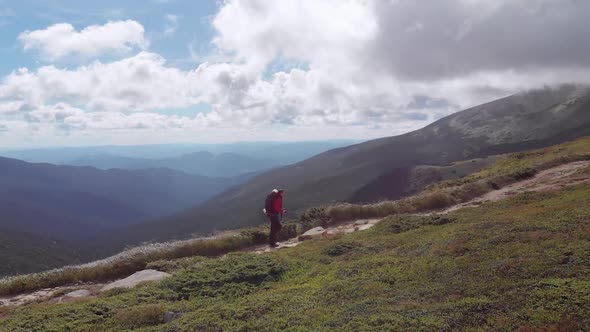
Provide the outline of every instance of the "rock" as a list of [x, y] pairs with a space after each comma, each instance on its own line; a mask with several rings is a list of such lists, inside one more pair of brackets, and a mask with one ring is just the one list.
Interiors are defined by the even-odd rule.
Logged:
[[57, 303], [61, 303], [74, 301], [80, 299], [86, 298], [91, 296], [93, 294], [88, 290], [84, 289], [80, 289], [80, 290], [73, 291], [66, 294], [62, 296], [57, 299]]
[[164, 319], [164, 323], [170, 323], [170, 322], [183, 316], [185, 314], [182, 312], [173, 312], [169, 311], [165, 313]]
[[317, 227], [307, 231], [303, 234], [298, 237], [299, 241], [309, 240], [310, 239], [327, 235], [327, 231], [323, 228], [321, 227]]
[[369, 223], [369, 220], [358, 220], [354, 222], [354, 226], [358, 226], [365, 225]]
[[89, 290], [81, 289], [79, 290], [73, 291], [66, 294], [62, 297], [73, 298], [82, 298], [87, 297], [91, 295], [91, 293]]
[[124, 279], [118, 280], [105, 286], [101, 290], [101, 292], [116, 288], [132, 288], [138, 285], [139, 283], [149, 281], [158, 281], [170, 276], [170, 274], [154, 270], [149, 269], [147, 270], [139, 271], [128, 277]]
[[361, 231], [366, 230], [372, 227], [373, 226], [375, 225], [373, 224], [365, 224], [367, 225], [362, 225], [358, 227], [358, 231]]

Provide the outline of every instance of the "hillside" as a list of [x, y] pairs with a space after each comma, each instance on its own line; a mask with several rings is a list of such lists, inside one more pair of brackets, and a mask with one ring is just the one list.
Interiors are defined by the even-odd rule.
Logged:
[[[194, 257], [176, 260], [166, 259], [150, 263], [149, 267], [171, 272], [172, 276], [161, 282], [135, 288], [109, 291], [84, 299], [58, 304], [59, 294], [47, 302], [0, 310], [0, 331], [56, 330], [103, 331], [137, 330], [142, 331], [406, 331], [427, 330], [446, 331], [467, 330], [490, 331], [582, 331], [590, 329], [590, 255], [587, 242], [590, 235], [590, 168], [588, 164], [590, 141], [586, 138], [551, 148], [499, 157], [492, 165], [465, 178], [436, 184], [428, 190], [442, 190], [463, 187], [478, 180], [490, 181], [526, 170], [557, 165], [535, 175], [522, 175], [529, 180], [512, 180], [514, 185], [495, 191], [505, 193], [503, 198], [440, 214], [399, 214], [386, 217], [368, 230], [345, 235], [324, 236], [303, 242], [296, 247], [261, 254], [231, 253], [219, 258]], [[223, 239], [213, 239], [209, 250]], [[585, 161], [570, 162], [581, 158]]]
[[49, 239], [39, 236], [12, 231], [0, 227], [0, 262], [0, 276], [13, 275], [29, 273], [56, 268], [69, 264], [82, 262], [87, 257], [87, 253], [76, 248], [76, 246], [61, 240]]
[[165, 169], [156, 169], [135, 171], [119, 170], [102, 171], [89, 167], [58, 166], [49, 164], [36, 164], [0, 157], [0, 227], [16, 231], [75, 242], [83, 242], [103, 232], [156, 217], [174, 213], [187, 208], [240, 181], [240, 179], [221, 179], [196, 176]]
[[286, 206], [294, 216], [308, 207], [339, 201], [363, 201], [368, 202], [384, 198], [393, 199], [417, 192], [422, 189], [406, 176], [416, 173], [416, 167], [435, 165], [441, 166], [460, 160], [480, 158], [497, 154], [547, 146], [590, 134], [590, 89], [583, 86], [566, 85], [558, 88], [524, 92], [462, 111], [441, 119], [422, 129], [403, 135], [384, 138], [346, 147], [331, 150], [301, 162], [264, 173], [212, 198], [203, 204], [176, 216], [159, 220], [130, 230], [122, 237], [126, 240], [164, 239], [182, 236], [196, 232], [209, 232], [213, 230], [261, 223], [260, 207], [268, 191], [276, 187], [286, 188]]

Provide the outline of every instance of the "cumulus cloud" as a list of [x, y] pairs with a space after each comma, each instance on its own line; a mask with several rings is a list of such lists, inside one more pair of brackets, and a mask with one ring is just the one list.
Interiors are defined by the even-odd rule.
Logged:
[[[170, 66], [162, 56], [145, 50], [127, 58], [107, 63], [98, 61], [71, 69], [63, 69], [50, 65], [33, 70], [17, 70], [0, 80], [0, 113], [11, 117], [11, 126], [20, 121], [41, 126], [51, 124], [65, 131], [177, 130], [196, 135], [214, 130], [231, 128], [232, 137], [261, 139], [268, 133], [290, 138], [373, 137], [396, 134], [419, 127], [458, 110], [527, 89], [562, 83], [590, 83], [590, 42], [583, 15], [590, 5], [576, 0], [519, 0], [511, 1], [457, 0], [425, 1], [333, 0], [320, 1], [306, 0], [264, 1], [259, 0], [230, 0], [222, 3], [211, 23], [217, 34], [212, 41], [215, 56], [197, 56], [200, 60], [209, 59], [190, 71]], [[166, 114], [168, 109], [189, 108], [202, 103], [210, 105], [212, 111], [186, 116]], [[34, 46], [55, 57], [77, 53], [66, 42], [46, 47]], [[123, 38], [123, 51], [146, 44], [142, 27], [139, 39]], [[164, 17], [175, 30], [178, 17]], [[25, 114], [19, 121], [15, 114]], [[238, 128], [253, 128], [249, 132]]]
[[[376, 18], [380, 30], [371, 46], [371, 52], [365, 64], [375, 65], [374, 71], [386, 69], [394, 76], [402, 79], [423, 80], [434, 80], [442, 78], [459, 77], [480, 71], [503, 71], [508, 70], [527, 71], [551, 67], [556, 68], [590, 67], [590, 38], [585, 20], [590, 8], [590, 2], [571, 0], [558, 1], [546, 0], [501, 0], [495, 1], [473, 0], [444, 0], [440, 1], [398, 1], [394, 2], [376, 1]], [[411, 29], [417, 26], [421, 29]]]
[[56, 60], [71, 55], [80, 55], [86, 57], [95, 57], [107, 53], [116, 53], [121, 54], [128, 53], [136, 47], [141, 48], [146, 48], [148, 44], [148, 40], [144, 36], [145, 31], [142, 25], [135, 21], [131, 20], [124, 21], [115, 21], [109, 22], [103, 25], [91, 25], [77, 32], [70, 23], [61, 23], [50, 26], [42, 30], [26, 31], [20, 34], [18, 38], [23, 44], [24, 50], [38, 49], [44, 57], [50, 60]]
[[[352, 0], [344, 1], [293, 1], [269, 2], [252, 0], [248, 1], [227, 1], [212, 23], [219, 33], [214, 42], [218, 47], [236, 56], [236, 61], [242, 61], [256, 70], [281, 57], [305, 61], [309, 67], [303, 74], [295, 71], [277, 73], [273, 81], [279, 102], [272, 106], [283, 109], [281, 120], [322, 118], [324, 122], [338, 121], [347, 124], [366, 121], [400, 120], [416, 114], [416, 96], [426, 96], [434, 100], [445, 100], [436, 107], [426, 104], [421, 105], [429, 120], [469, 106], [505, 96], [523, 89], [570, 82], [588, 83], [590, 64], [590, 39], [584, 17], [590, 8], [590, 4], [574, 0], [556, 2], [551, 0], [485, 1], [481, 0], [405, 1]], [[296, 81], [301, 88], [294, 98], [295, 87], [277, 87], [280, 81], [289, 85]]]

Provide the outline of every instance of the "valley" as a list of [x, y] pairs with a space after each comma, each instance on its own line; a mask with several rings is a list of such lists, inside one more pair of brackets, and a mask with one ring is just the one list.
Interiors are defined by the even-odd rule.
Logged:
[[[174, 260], [154, 261], [147, 266], [173, 274], [162, 281], [134, 289], [102, 293], [90, 291], [91, 297], [62, 301], [63, 294], [76, 290], [101, 288], [101, 283], [53, 288], [3, 301], [3, 326], [19, 331], [34, 323], [49, 329], [71, 326], [63, 317], [67, 310], [76, 310], [76, 327], [82, 328], [90, 309], [99, 304], [107, 313], [93, 321], [92, 326], [110, 330], [122, 328], [186, 329], [194, 325], [204, 329], [286, 329], [286, 324], [308, 329], [335, 327], [343, 329], [369, 329], [389, 327], [407, 329], [466, 329], [477, 326], [492, 330], [521, 328], [584, 329], [587, 325], [584, 302], [588, 272], [585, 240], [589, 217], [590, 160], [569, 162], [562, 157], [578, 155], [590, 158], [589, 139], [585, 138], [546, 149], [498, 157], [495, 163], [472, 174], [469, 178], [497, 179], [499, 175], [537, 165], [557, 164], [462, 203], [437, 211], [415, 214], [396, 214], [373, 220], [355, 220], [327, 225], [324, 232], [307, 241], [286, 240], [284, 249], [268, 250], [258, 246], [246, 246], [237, 253], [191, 256]], [[217, 311], [225, 312], [238, 305], [252, 314], [247, 321], [238, 318], [222, 319], [201, 302], [213, 304]], [[300, 319], [289, 323], [279, 319], [278, 313], [296, 304], [310, 309]], [[217, 242], [241, 235], [237, 232], [195, 242]], [[436, 185], [439, 189], [470, 185], [450, 180]], [[371, 305], [372, 311], [356, 311], [353, 316], [342, 314], [361, 305]], [[312, 305], [318, 300], [330, 311], [322, 311]], [[509, 299], [489, 289], [490, 285], [508, 295]], [[136, 254], [130, 253], [117, 258], [125, 262]], [[407, 319], [417, 310], [423, 313], [418, 319]], [[171, 312], [179, 314], [164, 323], [164, 317]], [[129, 312], [129, 304], [140, 311], [134, 315]], [[265, 305], [270, 298], [277, 299], [272, 307]], [[528, 304], [545, 302], [531, 310]], [[328, 297], [336, 292], [343, 301]], [[165, 245], [183, 247], [189, 242]], [[39, 314], [52, 319], [41, 322]], [[325, 293], [326, 278], [331, 282]], [[263, 315], [254, 314], [265, 307]], [[15, 303], [24, 307], [16, 311]], [[375, 322], [368, 317], [379, 317]]]

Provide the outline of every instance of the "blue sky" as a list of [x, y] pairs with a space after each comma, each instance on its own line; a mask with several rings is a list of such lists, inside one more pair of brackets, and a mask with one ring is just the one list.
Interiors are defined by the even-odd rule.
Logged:
[[[198, 61], [192, 58], [190, 49], [206, 55], [211, 49], [210, 43], [214, 33], [210, 21], [217, 10], [219, 4], [214, 0], [184, 1], [152, 1], [148, 0], [116, 1], [112, 0], [96, 1], [53, 0], [33, 1], [29, 0], [17, 1], [0, 0], [0, 35], [1, 49], [0, 75], [7, 75], [16, 68], [23, 67], [35, 68], [41, 64], [35, 53], [24, 51], [17, 38], [22, 31], [42, 29], [57, 23], [68, 22], [78, 29], [91, 25], [102, 24], [111, 21], [132, 19], [140, 22], [145, 28], [152, 50], [164, 56], [172, 63], [181, 68], [193, 68]], [[176, 32], [164, 35], [165, 30], [175, 26], [165, 15], [173, 15], [178, 18]], [[61, 66], [75, 66], [77, 62], [59, 62]]]
[[185, 142], [200, 143], [248, 141], [287, 141], [333, 139], [368, 139], [406, 133], [459, 110], [524, 90], [565, 83], [590, 83], [590, 34], [584, 13], [590, 12], [590, 2], [571, 0], [458, 0], [392, 1], [370, 0], [223, 0], [65, 1], [0, 0], [0, 148]]

